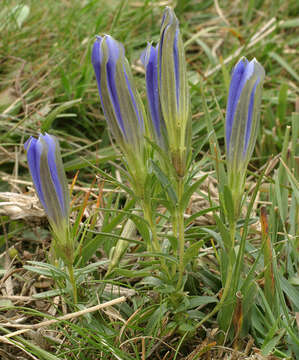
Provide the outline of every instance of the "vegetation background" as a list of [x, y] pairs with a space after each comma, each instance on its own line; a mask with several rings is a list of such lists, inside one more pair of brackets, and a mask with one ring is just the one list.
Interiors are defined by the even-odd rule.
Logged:
[[[134, 239], [119, 271], [106, 281], [110, 288], [103, 293], [101, 280], [107, 269], [107, 261], [125, 223], [125, 211], [130, 211], [134, 205], [126, 203], [126, 195], [113, 183], [96, 176], [95, 166], [121, 181], [119, 169], [119, 153], [111, 144], [99, 102], [98, 92], [90, 59], [95, 34], [108, 33], [123, 43], [141, 95], [145, 98], [144, 74], [139, 58], [148, 41], [159, 39], [160, 22], [165, 5], [174, 6], [185, 44], [193, 114], [193, 147], [199, 171], [209, 175], [210, 180], [207, 184], [217, 195], [205, 118], [209, 114], [219, 143], [223, 146], [225, 109], [231, 68], [241, 56], [256, 57], [266, 70], [262, 107], [261, 125], [254, 156], [249, 169], [248, 187], [255, 183], [258, 175], [267, 168], [253, 211], [252, 222], [256, 224], [251, 236], [250, 252], [260, 247], [259, 207], [263, 205], [267, 209], [271, 240], [277, 259], [279, 277], [292, 323], [296, 328], [295, 315], [299, 311], [298, 242], [299, 229], [298, 194], [298, 173], [299, 73], [299, 2], [295, 0], [199, 0], [158, 1], [84, 0], [30, 0], [26, 1], [2, 0], [0, 11], [0, 234], [0, 358], [8, 359], [153, 359], [245, 358], [294, 358], [299, 355], [288, 332], [279, 322], [281, 310], [271, 312], [261, 300], [257, 305], [262, 313], [254, 318], [250, 336], [240, 336], [240, 342], [224, 347], [217, 344], [217, 323], [215, 319], [207, 325], [206, 331], [183, 328], [178, 332], [170, 330], [172, 318], [168, 310], [160, 306], [158, 296], [141, 280], [148, 275], [148, 263], [138, 255], [138, 243], [142, 237]], [[21, 329], [20, 324], [34, 324], [48, 317], [62, 315], [73, 311], [64, 274], [49, 267], [34, 269], [33, 261], [49, 262], [50, 235], [45, 217], [34, 194], [23, 147], [29, 135], [37, 135], [41, 130], [58, 136], [65, 166], [70, 185], [76, 177], [73, 189], [74, 222], [79, 226], [86, 221], [92, 224], [96, 237], [92, 233], [86, 234], [91, 243], [85, 254], [89, 263], [78, 276], [82, 276], [80, 288], [85, 297], [82, 310], [97, 304], [100, 294], [102, 302], [125, 294], [127, 301], [94, 314], [89, 312], [80, 320], [66, 320], [44, 330], [33, 328]], [[187, 232], [191, 243], [203, 238], [205, 245], [198, 258], [202, 271], [193, 275], [193, 285], [188, 288], [191, 295], [216, 296], [219, 290], [219, 275], [212, 265], [217, 259], [204, 227], [217, 232], [212, 215], [206, 210], [201, 218], [193, 217]], [[209, 207], [207, 189], [197, 192], [198, 208], [190, 205], [189, 216]], [[215, 305], [208, 302], [196, 307], [206, 313]], [[290, 176], [283, 163], [295, 172]], [[263, 287], [263, 276], [256, 281]], [[200, 93], [204, 85], [205, 100]], [[8, 320], [16, 326], [5, 326]], [[53, 280], [62, 286], [55, 288]]]

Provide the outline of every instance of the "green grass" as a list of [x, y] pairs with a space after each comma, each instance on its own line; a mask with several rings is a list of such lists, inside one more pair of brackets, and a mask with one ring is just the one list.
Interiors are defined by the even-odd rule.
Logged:
[[[297, 0], [282, 1], [256, 0], [242, 1], [180, 0], [175, 9], [185, 44], [193, 117], [193, 147], [196, 167], [211, 178], [195, 194], [200, 206], [187, 208], [191, 215], [200, 212], [186, 221], [186, 237], [189, 248], [194, 249], [188, 265], [188, 279], [185, 290], [190, 296], [176, 308], [166, 301], [167, 286], [162, 287], [155, 275], [158, 261], [145, 251], [144, 242], [149, 236], [140, 211], [125, 191], [127, 186], [120, 169], [120, 154], [111, 144], [100, 103], [90, 58], [94, 35], [107, 33], [124, 43], [126, 54], [132, 65], [137, 87], [145, 101], [145, 86], [139, 58], [148, 41], [158, 41], [163, 7], [158, 1], [49, 1], [3, 1], [0, 11], [0, 192], [27, 193], [30, 178], [23, 145], [28, 137], [44, 130], [59, 137], [69, 184], [79, 169], [79, 175], [73, 191], [74, 222], [77, 230], [76, 240], [83, 243], [83, 260], [78, 261], [77, 278], [81, 302], [76, 309], [71, 300], [71, 285], [65, 272], [46, 269], [42, 271], [28, 267], [27, 260], [51, 263], [50, 238], [47, 221], [32, 214], [29, 203], [20, 219], [14, 219], [12, 211], [0, 204], [1, 229], [0, 234], [0, 276], [15, 268], [3, 286], [3, 295], [30, 296], [30, 303], [11, 298], [0, 299], [0, 332], [2, 336], [17, 330], [4, 325], [6, 321], [25, 317], [26, 324], [43, 320], [50, 304], [56, 311], [54, 316], [83, 309], [119, 296], [122, 290], [129, 294], [127, 301], [103, 312], [89, 313], [74, 321], [65, 321], [47, 329], [50, 334], [15, 334], [6, 345], [1, 338], [0, 354], [5, 358], [20, 356], [42, 359], [196, 359], [210, 351], [211, 358], [222, 359], [221, 348], [225, 334], [216, 331], [218, 322], [216, 315], [199, 328], [195, 325], [215, 307], [221, 289], [219, 247], [223, 231], [205, 212], [218, 213], [217, 188], [212, 186], [215, 176], [206, 123], [209, 117], [223, 155], [225, 109], [228, 92], [230, 71], [240, 56], [256, 57], [266, 70], [262, 104], [261, 125], [253, 158], [249, 166], [248, 181], [248, 203], [256, 195], [251, 213], [244, 212], [238, 230], [239, 237], [246, 236], [244, 270], [252, 284], [245, 283], [241, 304], [244, 326], [237, 340], [233, 341], [227, 336], [226, 348], [237, 349], [241, 360], [250, 335], [263, 356], [271, 354], [278, 358], [299, 359], [298, 332], [295, 315], [299, 313], [298, 265], [299, 217], [298, 192], [299, 79], [298, 46], [299, 5]], [[126, 253], [115, 270], [102, 281], [107, 271], [107, 261], [116, 246], [121, 253], [128, 246]], [[274, 261], [271, 273], [264, 271], [267, 238]], [[261, 231], [260, 206], [266, 207], [269, 233]], [[169, 230], [167, 214], [160, 212], [159, 229], [165, 233]], [[271, 299], [271, 288], [266, 290], [272, 275], [275, 279], [275, 296]], [[133, 221], [133, 231], [124, 228], [128, 217]], [[45, 288], [38, 286], [47, 280]], [[222, 349], [229, 355], [233, 351]], [[114, 285], [104, 289], [104, 284]], [[63, 264], [55, 264], [60, 270]]]

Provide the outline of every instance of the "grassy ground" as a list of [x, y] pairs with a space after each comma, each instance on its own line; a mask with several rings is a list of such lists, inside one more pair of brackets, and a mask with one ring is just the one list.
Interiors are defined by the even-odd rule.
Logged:
[[[178, 1], [175, 11], [179, 19], [185, 45], [192, 104], [193, 124], [193, 147], [200, 174], [210, 174], [203, 186], [194, 196], [188, 208], [188, 216], [204, 209], [209, 209], [188, 224], [186, 232], [189, 246], [203, 239], [203, 244], [190, 272], [186, 290], [191, 297], [211, 300], [198, 303], [186, 317], [178, 319], [173, 309], [165, 307], [163, 296], [143, 279], [149, 278], [149, 261], [143, 254], [141, 228], [137, 235], [129, 234], [130, 246], [117, 270], [103, 281], [109, 258], [125, 224], [125, 211], [133, 211], [135, 205], [127, 201], [128, 196], [114, 183], [106, 180], [95, 170], [95, 166], [120, 180], [119, 154], [111, 144], [100, 105], [90, 57], [95, 34], [109, 33], [124, 44], [141, 94], [145, 99], [144, 76], [139, 57], [147, 42], [159, 40], [160, 22], [165, 5], [176, 6], [172, 1], [67, 1], [33, 0], [24, 1], [2, 0], [0, 12], [0, 196], [1, 200], [0, 261], [0, 357], [4, 359], [20, 358], [49, 359], [225, 359], [299, 358], [298, 346], [294, 345], [294, 336], [299, 337], [294, 315], [299, 313], [298, 236], [298, 167], [299, 59], [297, 50], [299, 42], [299, 3], [295, 0]], [[262, 262], [256, 269], [255, 280], [258, 287], [254, 310], [247, 329], [225, 345], [215, 316], [197, 330], [193, 323], [212, 309], [221, 289], [217, 252], [211, 237], [219, 232], [210, 208], [208, 192], [217, 200], [217, 190], [205, 120], [209, 113], [219, 144], [223, 145], [225, 109], [228, 91], [230, 70], [240, 56], [256, 57], [266, 70], [262, 106], [261, 125], [253, 159], [249, 167], [248, 188], [250, 196], [261, 173], [265, 170], [253, 208], [245, 262], [248, 271], [261, 244], [260, 207], [264, 206], [268, 215], [269, 235], [275, 256], [275, 294], [282, 294], [277, 308], [273, 309], [263, 294], [264, 282]], [[65, 274], [48, 266], [41, 267], [27, 261], [51, 263], [50, 238], [47, 222], [33, 191], [23, 146], [28, 137], [46, 130], [60, 139], [65, 167], [70, 184], [78, 173], [73, 190], [73, 220], [78, 226], [78, 240], [82, 234], [84, 224], [92, 224], [94, 232], [89, 232], [84, 239], [89, 244], [84, 251], [84, 263], [78, 264], [79, 294], [82, 300], [76, 308], [72, 304], [69, 284]], [[41, 321], [85, 309], [87, 313], [79, 317], [72, 316], [53, 325], [38, 325]], [[118, 298], [119, 304], [95, 311], [91, 306]], [[283, 166], [294, 169], [294, 177]], [[160, 228], [168, 229], [165, 222]], [[283, 327], [281, 319], [289, 325]]]

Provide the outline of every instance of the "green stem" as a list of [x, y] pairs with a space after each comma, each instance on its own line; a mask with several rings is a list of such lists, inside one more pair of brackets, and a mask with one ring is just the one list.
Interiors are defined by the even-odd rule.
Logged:
[[185, 243], [184, 230], [184, 211], [181, 206], [182, 199], [183, 195], [183, 191], [184, 187], [183, 178], [180, 177], [178, 181], [178, 187], [177, 191], [178, 199], [178, 207], [176, 213], [176, 221], [174, 222], [176, 225], [176, 229], [178, 237], [178, 247], [179, 269], [179, 276], [177, 285], [177, 289], [180, 290], [182, 286], [185, 267], [184, 266], [184, 249]]
[[229, 259], [227, 271], [226, 276], [225, 286], [220, 300], [213, 310], [208, 314], [197, 324], [196, 328], [198, 328], [220, 310], [225, 301], [230, 293], [233, 276], [234, 258], [233, 254], [234, 252], [235, 234], [236, 226], [236, 222], [235, 222], [230, 225], [230, 234], [232, 247], [229, 255]]
[[150, 204], [143, 202], [143, 207], [144, 217], [145, 219], [148, 223], [149, 224], [152, 235], [153, 244], [148, 244], [151, 246], [152, 246], [154, 251], [159, 252], [161, 251], [156, 228], [156, 224], [153, 219], [152, 212]]
[[232, 223], [231, 223], [229, 228], [230, 230], [231, 248], [231, 251], [234, 251], [235, 241], [236, 225], [236, 221]]
[[74, 268], [72, 264], [71, 264], [67, 266], [68, 268], [70, 281], [72, 285], [73, 289], [73, 292], [74, 304], [76, 304], [78, 303], [77, 292], [77, 288], [75, 279], [74, 274]]
[[229, 261], [225, 286], [220, 300], [218, 303], [211, 312], [207, 315], [197, 324], [196, 328], [198, 328], [205, 322], [220, 310], [229, 293], [230, 288], [232, 280], [233, 273], [232, 269], [233, 269], [231, 260]]
[[[153, 218], [151, 205], [143, 201], [142, 205], [145, 219], [148, 223], [149, 224], [152, 235], [153, 244], [149, 244], [153, 249], [156, 253], [161, 253], [161, 249], [158, 237], [156, 224]], [[169, 273], [169, 270], [163, 257], [161, 257], [161, 265], [164, 272], [168, 277], [168, 278], [172, 278], [171, 277]]]
[[[126, 251], [129, 245], [128, 241], [127, 241], [123, 239], [119, 239], [115, 247], [111, 258], [110, 261], [108, 269], [105, 275], [104, 274], [104, 279], [105, 279], [110, 275], [112, 271], [119, 263], [122, 257]], [[124, 238], [130, 238], [134, 236], [136, 231], [136, 226], [134, 222], [129, 218], [126, 222], [121, 233], [121, 237]], [[137, 207], [137, 209], [132, 212], [132, 214], [137, 215], [139, 215], [139, 210], [138, 212], [139, 207]]]

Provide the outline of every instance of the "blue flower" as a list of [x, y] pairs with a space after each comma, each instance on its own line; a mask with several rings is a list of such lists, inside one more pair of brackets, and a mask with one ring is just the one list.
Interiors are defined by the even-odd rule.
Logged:
[[175, 15], [174, 11], [167, 6], [164, 12], [161, 26], [160, 39], [158, 46], [159, 87], [163, 116], [167, 118], [166, 123], [171, 121], [173, 127], [179, 123], [186, 124], [190, 117], [190, 106], [189, 93], [187, 81], [186, 66], [184, 48], [180, 33], [178, 20]]
[[92, 52], [92, 62], [95, 73], [103, 111], [109, 127], [116, 141], [123, 149], [129, 146], [137, 150], [143, 147], [145, 126], [144, 121], [143, 109], [141, 101], [133, 83], [133, 79], [129, 65], [124, 53], [124, 47], [109, 35], [105, 35], [102, 37], [98, 36], [94, 44]]
[[150, 44], [149, 43], [146, 49], [141, 56], [141, 60], [145, 69], [146, 87], [147, 97], [151, 118], [155, 134], [161, 146], [163, 142], [162, 135], [162, 129], [165, 126], [162, 115], [158, 84], [158, 45], [155, 47]]
[[178, 176], [182, 177], [186, 172], [191, 151], [191, 124], [190, 101], [187, 79], [186, 65], [184, 48], [179, 28], [179, 23], [172, 8], [166, 7], [161, 24], [160, 39], [158, 46], [158, 87], [162, 113], [165, 126], [166, 141], [172, 162]]
[[262, 86], [265, 75], [263, 67], [254, 59], [250, 62], [245, 58], [241, 58], [232, 71], [227, 107], [225, 129], [226, 151], [226, 158], [228, 174], [228, 185], [231, 191], [234, 204], [234, 214], [236, 219], [239, 216], [241, 201], [244, 191], [246, 170], [255, 145], [259, 124]]
[[177, 174], [181, 177], [184, 176], [191, 151], [191, 125], [190, 102], [187, 80], [186, 66], [184, 48], [180, 33], [178, 20], [174, 12], [170, 7], [166, 7], [163, 16], [160, 34], [160, 40], [155, 48], [150, 43], [143, 53], [141, 59], [146, 71], [146, 81], [147, 95], [152, 122], [155, 134], [160, 146], [169, 152], [170, 157]]
[[63, 168], [59, 145], [56, 138], [46, 133], [45, 135], [40, 134], [38, 138], [30, 137], [24, 145], [27, 152], [27, 157], [29, 168], [36, 191], [42, 205], [47, 215], [52, 226], [58, 229], [68, 223], [69, 209], [69, 194], [66, 177]]
[[250, 62], [245, 58], [241, 58], [234, 68], [232, 72], [226, 114], [226, 125], [225, 132], [227, 159], [229, 168], [236, 170], [240, 170], [240, 166], [246, 168], [253, 151], [255, 145], [259, 124], [261, 96], [262, 86], [265, 75], [264, 68], [254, 59]]

